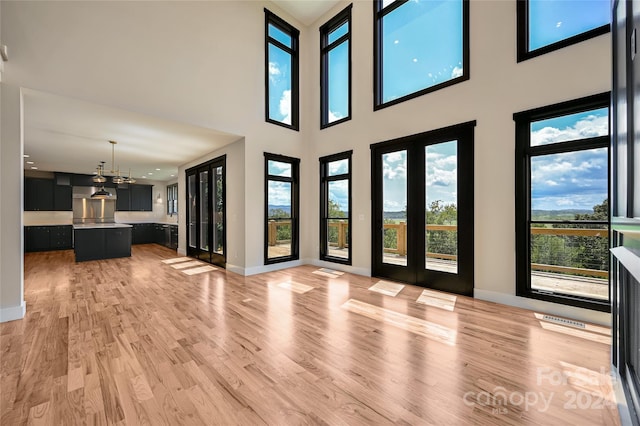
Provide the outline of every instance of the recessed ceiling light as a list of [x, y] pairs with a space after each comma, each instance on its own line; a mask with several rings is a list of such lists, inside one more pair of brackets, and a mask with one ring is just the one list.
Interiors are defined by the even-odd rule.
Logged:
[[24, 154], [23, 157], [25, 158], [29, 158], [30, 156], [26, 154]]
[[152, 172], [148, 172], [148, 175], [153, 175], [153, 173]]
[[173, 174], [169, 176], [173, 177], [176, 175]]
[[154, 170], [159, 171], [162, 169], [157, 168]]
[[36, 170], [38, 169], [38, 167], [32, 166], [31, 169]]
[[34, 164], [34, 162], [32, 161], [26, 161], [26, 164]]
[[147, 176], [140, 176], [143, 178], [147, 178]]

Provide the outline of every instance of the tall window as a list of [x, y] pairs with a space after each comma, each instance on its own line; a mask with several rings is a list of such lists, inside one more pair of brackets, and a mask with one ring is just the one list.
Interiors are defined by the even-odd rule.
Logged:
[[320, 199], [320, 259], [329, 261], [347, 264], [351, 264], [351, 209], [351, 160], [352, 150], [320, 158]]
[[561, 1], [537, 0], [518, 0], [517, 7], [517, 28], [518, 62], [534, 57], [571, 45], [608, 32], [610, 28], [610, 0], [583, 0]]
[[269, 11], [265, 8], [265, 75], [266, 97], [265, 101], [266, 121], [299, 131], [299, 82], [298, 45], [299, 31]]
[[265, 153], [265, 264], [294, 260], [299, 259], [299, 247], [298, 243], [299, 227], [299, 159], [273, 154]]
[[320, 28], [321, 50], [321, 128], [349, 120], [351, 116], [351, 13], [352, 5], [350, 5]]
[[374, 109], [380, 109], [451, 85], [469, 79], [469, 0], [433, 0], [429, 1], [375, 0], [374, 5]]
[[167, 185], [167, 214], [171, 216], [178, 213], [177, 198], [178, 200], [178, 184]]
[[609, 131], [609, 93], [602, 94], [515, 114], [516, 130], [516, 266], [518, 295], [604, 311], [609, 309], [608, 261], [609, 257], [608, 159]]

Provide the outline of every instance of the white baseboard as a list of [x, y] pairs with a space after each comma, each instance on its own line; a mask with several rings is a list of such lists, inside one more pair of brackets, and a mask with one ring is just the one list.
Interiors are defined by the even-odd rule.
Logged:
[[243, 275], [247, 276], [254, 275], [267, 272], [271, 272], [284, 269], [300, 266], [305, 263], [301, 260], [297, 260], [295, 261], [285, 262], [267, 265], [263, 265], [254, 267], [247, 268], [243, 268]]
[[475, 288], [474, 291], [474, 297], [478, 299], [512, 306], [535, 311], [541, 313], [548, 314], [601, 325], [611, 327], [611, 314], [609, 313], [596, 311], [553, 303], [535, 299], [521, 297], [513, 295]]
[[0, 308], [0, 323], [5, 322], [17, 320], [24, 318], [26, 311], [26, 302], [22, 301], [21, 305], [17, 306], [10, 307], [4, 308]]

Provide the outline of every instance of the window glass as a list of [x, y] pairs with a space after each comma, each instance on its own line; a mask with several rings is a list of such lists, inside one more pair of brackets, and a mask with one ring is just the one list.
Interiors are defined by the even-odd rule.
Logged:
[[268, 163], [268, 174], [270, 175], [279, 176], [292, 177], [292, 164], [284, 162], [269, 160]]
[[349, 116], [349, 42], [347, 41], [328, 52], [328, 79], [329, 83], [328, 98], [329, 109], [328, 114], [328, 122], [330, 123]]
[[463, 1], [445, 0], [407, 2], [382, 16], [380, 40], [382, 53], [377, 66], [381, 75], [380, 88], [382, 93], [377, 96], [378, 104], [383, 104], [424, 90], [463, 76], [464, 70], [465, 30], [463, 22]]
[[293, 27], [265, 9], [266, 24], [265, 81], [266, 86], [265, 109], [266, 121], [298, 130], [299, 105], [298, 100], [299, 95], [298, 82], [298, 31]]
[[566, 1], [528, 0], [529, 32], [529, 51], [534, 50], [580, 34], [610, 23], [610, 0], [576, 0]]
[[349, 32], [349, 22], [345, 22], [345, 23], [341, 25], [337, 28], [329, 33], [328, 36], [328, 43], [330, 44], [332, 43]]
[[341, 160], [333, 161], [328, 163], [328, 175], [331, 176], [339, 175], [349, 173], [349, 159], [343, 159]]
[[608, 108], [601, 108], [599, 109], [556, 117], [548, 119], [537, 121], [531, 123], [531, 146], [537, 146], [566, 141], [583, 139], [601, 136], [605, 136], [609, 134], [609, 125]]
[[351, 115], [351, 78], [350, 59], [351, 49], [350, 40], [351, 4], [326, 23], [320, 28], [321, 38], [320, 60], [321, 64], [321, 128], [349, 120]]
[[286, 124], [291, 124], [291, 92], [292, 88], [291, 73], [292, 60], [291, 55], [274, 45], [270, 44], [268, 49], [269, 55], [269, 118]]
[[292, 47], [292, 40], [291, 36], [282, 31], [272, 24], [269, 24], [268, 36], [273, 38], [290, 48]]

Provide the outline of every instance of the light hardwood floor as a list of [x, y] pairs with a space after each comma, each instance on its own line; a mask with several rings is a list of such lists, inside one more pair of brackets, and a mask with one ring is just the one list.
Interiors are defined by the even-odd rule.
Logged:
[[[319, 268], [307, 266], [247, 277], [220, 270], [189, 276], [160, 260], [177, 257], [174, 251], [155, 245], [133, 246], [131, 258], [74, 263], [72, 251], [25, 254], [25, 294], [28, 315], [22, 320], [0, 324], [1, 425], [40, 424], [155, 424], [260, 425], [326, 424], [331, 425], [444, 424], [619, 425], [609, 380], [609, 330], [591, 325], [583, 330], [540, 321], [532, 312], [464, 297], [436, 296], [433, 304], [415, 303], [424, 289], [407, 285], [395, 298], [368, 290], [378, 280], [346, 273], [334, 278], [311, 273]], [[420, 300], [427, 303], [434, 293], [427, 292]]]

